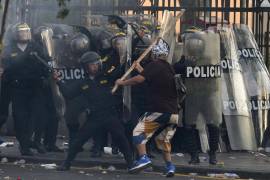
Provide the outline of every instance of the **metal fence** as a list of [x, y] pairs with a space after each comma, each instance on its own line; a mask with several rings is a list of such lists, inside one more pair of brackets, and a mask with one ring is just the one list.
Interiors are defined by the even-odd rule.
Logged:
[[[181, 31], [189, 26], [198, 26], [202, 28], [205, 28], [219, 24], [223, 25], [226, 24], [246, 24], [250, 27], [254, 34], [257, 42], [261, 51], [264, 55], [266, 64], [269, 69], [270, 65], [270, 1], [268, 0], [139, 0], [136, 6], [123, 6], [119, 5], [119, 11], [123, 13], [138, 13], [151, 14], [155, 16], [160, 19], [164, 10], [168, 10], [172, 12], [176, 15], [182, 8], [186, 9], [185, 15], [181, 21], [181, 23], [178, 23], [178, 28]], [[269, 5], [268, 7], [264, 7], [265, 5]]]

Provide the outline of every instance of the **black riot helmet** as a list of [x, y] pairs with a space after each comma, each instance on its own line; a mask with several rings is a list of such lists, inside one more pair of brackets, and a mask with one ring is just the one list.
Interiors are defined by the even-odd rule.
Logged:
[[49, 27], [45, 26], [39, 26], [38, 28], [34, 29], [33, 33], [33, 37], [36, 42], [41, 43], [42, 43], [43, 39], [42, 41], [42, 32], [47, 31], [49, 32], [50, 36], [53, 36], [53, 32], [54, 34], [53, 30]]
[[98, 71], [101, 71], [102, 69], [102, 64], [100, 55], [93, 51], [89, 51], [85, 53], [84, 53], [80, 59], [80, 63], [83, 67], [85, 71], [89, 74], [88, 65], [91, 64], [97, 64], [99, 66]]
[[101, 30], [99, 33], [98, 37], [97, 38], [97, 43], [98, 49], [101, 53], [105, 53], [111, 49], [112, 47], [111, 40], [113, 36], [113, 34], [105, 30]]
[[31, 39], [31, 30], [29, 26], [27, 25], [29, 24], [23, 23], [18, 23], [20, 24], [16, 24], [14, 28], [15, 41], [19, 43], [26, 43], [30, 41], [31, 41], [32, 37]]
[[81, 33], [76, 34], [74, 37], [73, 36], [70, 42], [70, 45], [72, 53], [78, 54], [82, 54], [86, 52], [89, 48], [90, 44], [89, 38], [85, 35]]

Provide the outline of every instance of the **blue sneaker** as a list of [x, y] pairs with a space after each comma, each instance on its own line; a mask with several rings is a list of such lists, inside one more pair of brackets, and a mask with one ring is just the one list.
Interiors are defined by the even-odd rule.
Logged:
[[150, 166], [151, 166], [152, 162], [151, 161], [147, 155], [142, 155], [144, 156], [141, 156], [139, 160], [134, 162], [134, 165], [127, 171], [132, 174], [137, 173], [145, 169]]
[[166, 167], [166, 171], [165, 176], [168, 177], [173, 177], [175, 173], [175, 166], [171, 163], [167, 163]]

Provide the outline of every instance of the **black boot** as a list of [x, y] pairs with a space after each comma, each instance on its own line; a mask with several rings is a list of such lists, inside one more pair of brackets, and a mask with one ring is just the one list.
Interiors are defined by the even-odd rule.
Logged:
[[90, 155], [90, 157], [95, 158], [101, 157], [102, 156], [102, 152], [98, 150], [94, 151], [92, 151]]
[[48, 153], [49, 152], [58, 152], [62, 153], [65, 151], [61, 149], [55, 145], [48, 145], [46, 146], [45, 147]]
[[58, 166], [56, 170], [59, 171], [66, 171], [70, 170], [71, 163], [67, 161], [64, 161], [59, 167]]
[[20, 152], [22, 156], [34, 156], [34, 154], [31, 150], [30, 148], [20, 147], [19, 148]]
[[32, 149], [36, 149], [38, 153], [43, 154], [47, 153], [46, 152], [46, 150], [43, 144], [35, 142], [34, 142], [32, 147], [34, 148]]
[[209, 156], [209, 164], [216, 165], [217, 163], [216, 153], [214, 152], [209, 152], [211, 151], [208, 152]]
[[219, 127], [215, 125], [211, 124], [209, 124], [207, 125], [208, 129], [209, 137], [209, 141], [210, 151], [208, 152], [209, 156], [209, 164], [216, 165], [217, 163], [216, 153], [218, 149], [219, 140], [220, 130], [219, 132]]
[[112, 154], [114, 155], [118, 155], [119, 153], [119, 149], [116, 147], [112, 147]]
[[200, 163], [199, 154], [197, 153], [192, 153], [190, 154], [191, 158], [191, 161], [190, 159], [189, 164], [191, 164], [195, 165]]

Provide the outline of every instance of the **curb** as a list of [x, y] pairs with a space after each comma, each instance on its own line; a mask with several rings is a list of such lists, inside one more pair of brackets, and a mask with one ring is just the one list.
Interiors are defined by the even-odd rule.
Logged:
[[[251, 169], [232, 169], [223, 167], [213, 166], [205, 167], [207, 166], [193, 165], [176, 165], [176, 172], [179, 173], [187, 174], [192, 173], [197, 173], [201, 175], [206, 175], [210, 173], [218, 174], [229, 173], [234, 173], [238, 175], [242, 178], [251, 178], [268, 179], [270, 176], [270, 170], [269, 172], [261, 171], [255, 171]], [[79, 167], [86, 167], [101, 166], [106, 168], [112, 165], [118, 169], [126, 169], [126, 165], [125, 165], [124, 161], [120, 161], [110, 160], [109, 162], [105, 160], [98, 158], [91, 158], [93, 159], [83, 160], [75, 160], [72, 164], [72, 166]], [[35, 157], [21, 156], [6, 156], [2, 154], [1, 153], [1, 158], [5, 157], [10, 161], [8, 162], [13, 162], [18, 160], [23, 159], [28, 163], [32, 163], [39, 164], [44, 163], [44, 164], [48, 163], [48, 164], [52, 163], [61, 164], [63, 161], [63, 159], [49, 158], [39, 157], [33, 156]], [[157, 165], [154, 161], [153, 167], [152, 165], [154, 171], [157, 172], [164, 172], [164, 166], [162, 165]]]

